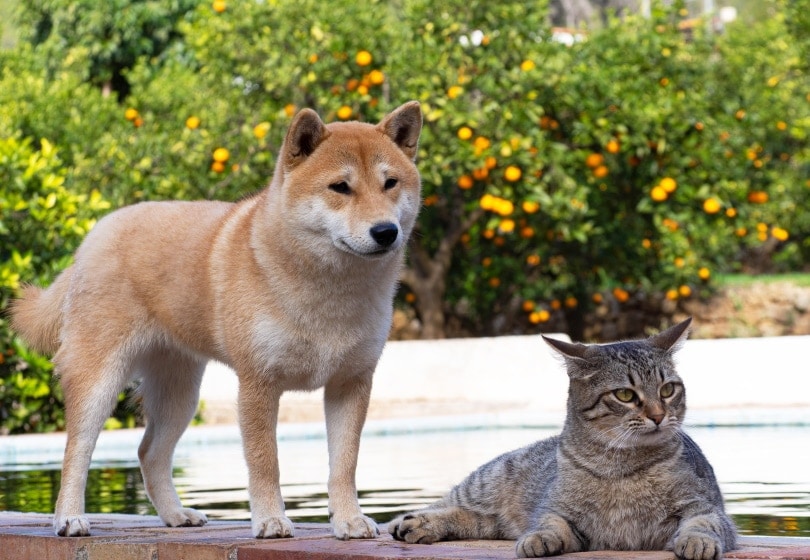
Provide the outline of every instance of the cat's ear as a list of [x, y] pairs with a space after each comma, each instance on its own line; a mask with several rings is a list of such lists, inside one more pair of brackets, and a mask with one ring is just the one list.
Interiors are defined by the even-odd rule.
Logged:
[[596, 345], [587, 345], [579, 343], [570, 343], [562, 340], [554, 339], [541, 335], [544, 341], [561, 355], [565, 360], [569, 377], [574, 378], [578, 378], [587, 377], [590, 368], [586, 367], [590, 362], [592, 358], [598, 354], [599, 347]]
[[674, 352], [680, 349], [688, 336], [689, 327], [693, 318], [690, 317], [685, 320], [656, 335], [652, 336], [648, 340], [653, 346], [669, 352]]

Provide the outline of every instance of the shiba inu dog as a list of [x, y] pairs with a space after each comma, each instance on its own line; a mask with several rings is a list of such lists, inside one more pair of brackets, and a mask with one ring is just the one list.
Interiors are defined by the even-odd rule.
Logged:
[[97, 438], [122, 389], [131, 379], [142, 378], [139, 393], [147, 423], [138, 453], [147, 493], [162, 520], [169, 526], [200, 526], [207, 522], [204, 513], [183, 507], [171, 479], [174, 447], [195, 413], [203, 369], [210, 358], [232, 366], [239, 377], [239, 419], [248, 471], [253, 534], [260, 538], [293, 537], [293, 525], [285, 515], [279, 484], [276, 432], [279, 398], [284, 391], [324, 388], [330, 473], [328, 483], [330, 519], [337, 539], [377, 537], [376, 522], [360, 513], [355, 481], [359, 441], [367, 410], [373, 374], [391, 325], [393, 300], [406, 244], [420, 208], [420, 178], [414, 163], [423, 119], [418, 102], [404, 103], [376, 125], [353, 122], [324, 124], [315, 112], [306, 108], [296, 115], [286, 135], [270, 186], [242, 202], [146, 202], [120, 209], [101, 219], [77, 250], [74, 262], [47, 290], [29, 286], [12, 306], [13, 328], [37, 350], [54, 354], [55, 370], [62, 383], [66, 407], [67, 444], [53, 526], [59, 536], [89, 535], [90, 527], [84, 511], [86, 478]]

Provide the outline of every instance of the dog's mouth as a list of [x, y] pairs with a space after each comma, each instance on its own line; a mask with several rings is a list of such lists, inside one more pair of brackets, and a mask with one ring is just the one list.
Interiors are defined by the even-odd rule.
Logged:
[[369, 251], [362, 251], [353, 247], [343, 239], [338, 239], [334, 242], [336, 247], [345, 252], [358, 257], [368, 259], [378, 259], [390, 253], [394, 250], [393, 247], [384, 247]]

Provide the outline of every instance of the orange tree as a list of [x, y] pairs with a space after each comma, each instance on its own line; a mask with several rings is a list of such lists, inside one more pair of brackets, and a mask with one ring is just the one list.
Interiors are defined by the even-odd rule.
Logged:
[[[561, 325], [578, 337], [586, 312], [598, 302], [620, 308], [652, 293], [678, 300], [710, 284], [713, 271], [732, 269], [740, 246], [777, 242], [796, 263], [809, 225], [797, 210], [807, 198], [807, 80], [797, 42], [772, 40], [790, 32], [779, 15], [743, 31], [731, 26], [723, 36], [706, 36], [699, 27], [689, 41], [679, 30], [679, 8], [656, 9], [651, 19], [614, 20], [569, 48], [551, 40], [544, 4], [513, 1], [486, 4], [449, 0], [438, 5], [426, 0], [321, 3], [309, 0], [258, 3], [221, 1], [201, 5], [178, 20], [179, 40], [157, 57], [144, 58], [125, 74], [132, 93], [119, 104], [88, 88], [86, 77], [36, 62], [37, 50], [20, 54], [35, 61], [25, 72], [6, 71], [0, 89], [0, 130], [54, 141], [68, 166], [67, 184], [80, 191], [96, 187], [114, 206], [146, 199], [215, 197], [233, 200], [266, 184], [289, 118], [302, 106], [315, 107], [327, 120], [356, 119], [374, 121], [399, 103], [412, 98], [421, 100], [426, 118], [419, 163], [424, 179], [424, 208], [410, 248], [400, 304], [413, 306], [423, 325], [423, 337], [443, 336], [447, 325], [476, 335], [521, 332]], [[749, 46], [756, 50], [757, 64], [749, 64]]]

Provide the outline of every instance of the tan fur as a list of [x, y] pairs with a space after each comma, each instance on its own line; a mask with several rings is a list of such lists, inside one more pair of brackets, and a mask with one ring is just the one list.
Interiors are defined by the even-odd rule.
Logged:
[[173, 449], [196, 409], [201, 375], [208, 358], [232, 365], [239, 377], [240, 424], [248, 466], [253, 532], [258, 538], [288, 537], [294, 533], [281, 499], [275, 435], [279, 398], [284, 391], [324, 388], [330, 468], [329, 509], [337, 538], [369, 538], [379, 534], [375, 523], [360, 513], [354, 479], [360, 433], [365, 419], [373, 373], [390, 328], [393, 298], [407, 240], [420, 207], [420, 180], [414, 162], [421, 123], [420, 107], [413, 101], [392, 112], [377, 126], [353, 122], [324, 125], [314, 112], [305, 110], [297, 115], [288, 131], [271, 184], [257, 195], [235, 204], [220, 202], [148, 202], [120, 209], [101, 220], [76, 252], [74, 264], [48, 289], [28, 288], [13, 307], [13, 326], [37, 349], [55, 353], [54, 362], [65, 393], [68, 441], [54, 523], [57, 535], [89, 535], [89, 525], [84, 514], [84, 490], [92, 449], [119, 391], [134, 377], [142, 378], [141, 395], [148, 426], [138, 452], [147, 492], [162, 520], [169, 526], [202, 525], [207, 521], [202, 513], [182, 507], [170, 477]]

